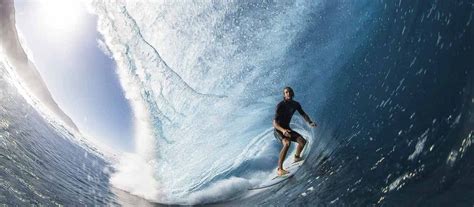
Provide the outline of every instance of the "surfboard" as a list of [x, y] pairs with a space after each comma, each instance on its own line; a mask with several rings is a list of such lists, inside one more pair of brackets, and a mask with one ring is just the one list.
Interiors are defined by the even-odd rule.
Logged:
[[270, 177], [258, 185], [248, 188], [248, 190], [255, 190], [267, 188], [280, 184], [292, 177], [299, 169], [303, 164], [305, 160], [300, 160], [302, 161], [290, 163], [289, 166], [284, 166], [284, 169], [288, 171], [289, 173], [285, 175], [281, 176], [276, 175], [276, 169], [273, 173], [277, 176], [271, 177]]

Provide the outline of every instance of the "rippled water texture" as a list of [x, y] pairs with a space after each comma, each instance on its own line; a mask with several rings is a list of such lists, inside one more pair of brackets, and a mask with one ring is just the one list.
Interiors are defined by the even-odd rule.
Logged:
[[[237, 1], [213, 2], [152, 2], [124, 1], [112, 2], [97, 0], [90, 4], [98, 17], [98, 30], [105, 38], [100, 47], [115, 60], [120, 79], [137, 119], [137, 153], [121, 157], [117, 162], [106, 159], [45, 114], [34, 101], [28, 99], [6, 60], [0, 62], [1, 75], [0, 126], [1, 143], [0, 202], [13, 205], [33, 204], [62, 205], [88, 204], [95, 205], [138, 203], [144, 205], [155, 203], [178, 204], [278, 205], [323, 206], [327, 205], [348, 206], [470, 206], [474, 204], [474, 169], [472, 144], [474, 137], [473, 15], [473, 4], [467, 1], [435, 1], [431, 2], [395, 1], [320, 1], [264, 2], [254, 3]], [[309, 140], [305, 163], [293, 178], [276, 187], [254, 192], [247, 191], [248, 187], [257, 184], [274, 173], [280, 145], [273, 137], [271, 122], [276, 104], [281, 100], [281, 89], [287, 85], [292, 86], [297, 94], [295, 98], [319, 125], [316, 129], [310, 129], [296, 113], [292, 126]]]

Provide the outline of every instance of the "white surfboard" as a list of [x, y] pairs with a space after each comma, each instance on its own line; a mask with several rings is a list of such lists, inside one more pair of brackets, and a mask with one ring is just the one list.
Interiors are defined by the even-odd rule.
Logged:
[[281, 176], [276, 175], [276, 170], [274, 171], [275, 175], [274, 177], [269, 177], [269, 178], [258, 185], [248, 188], [248, 190], [255, 190], [262, 189], [274, 186], [279, 184], [287, 180], [293, 176], [299, 169], [301, 167], [305, 160], [302, 160], [298, 162], [291, 163], [287, 166], [284, 166], [284, 169], [288, 171], [289, 173], [285, 175]]

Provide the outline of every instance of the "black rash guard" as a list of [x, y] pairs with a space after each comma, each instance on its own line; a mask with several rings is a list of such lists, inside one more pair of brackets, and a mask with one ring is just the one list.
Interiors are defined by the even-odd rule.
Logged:
[[282, 127], [286, 129], [290, 129], [289, 125], [292, 117], [295, 111], [297, 111], [303, 116], [305, 116], [305, 112], [303, 111], [301, 106], [297, 101], [291, 100], [283, 100], [277, 105], [274, 120]]

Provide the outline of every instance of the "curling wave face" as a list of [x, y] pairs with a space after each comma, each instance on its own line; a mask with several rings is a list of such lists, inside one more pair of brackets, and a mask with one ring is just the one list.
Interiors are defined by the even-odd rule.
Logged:
[[[116, 185], [152, 200], [169, 203], [182, 202], [187, 203], [193, 194], [224, 179], [229, 179], [238, 173], [232, 172], [252, 160], [261, 160], [268, 156], [264, 151], [260, 156], [250, 158], [244, 152], [261, 150], [269, 143], [261, 139], [273, 141], [270, 130], [275, 105], [281, 98], [282, 86], [291, 85], [297, 90], [297, 96], [307, 111], [313, 116], [322, 100], [316, 100], [311, 97], [324, 95], [324, 82], [333, 74], [344, 49], [355, 48], [362, 40], [352, 38], [365, 21], [365, 17], [356, 23], [347, 21], [354, 16], [346, 14], [347, 10], [358, 13], [358, 5], [345, 5], [323, 1], [311, 2], [304, 1], [269, 3], [224, 2], [220, 3], [206, 2], [181, 3], [177, 2], [93, 1], [92, 6], [99, 17], [99, 31], [104, 35], [106, 48], [116, 61], [122, 82], [136, 114], [144, 114], [136, 120], [149, 127], [137, 132], [138, 155], [151, 169], [147, 175], [160, 190], [152, 195], [114, 179]], [[118, 173], [125, 183], [134, 183], [125, 180], [134, 178]], [[268, 172], [275, 163], [273, 159], [264, 170]], [[329, 24], [335, 29], [328, 29], [324, 24]], [[217, 202], [220, 198], [213, 198], [210, 202]], [[309, 36], [311, 41], [303, 43]], [[227, 194], [221, 199], [229, 199]]]

